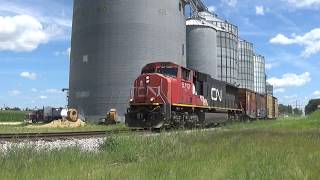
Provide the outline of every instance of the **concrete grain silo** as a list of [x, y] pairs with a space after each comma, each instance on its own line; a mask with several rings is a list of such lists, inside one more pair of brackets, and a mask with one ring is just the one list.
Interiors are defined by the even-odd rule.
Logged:
[[213, 78], [217, 79], [217, 31], [215, 27], [211, 24], [203, 20], [199, 19], [188, 19], [186, 25], [187, 23], [187, 66], [198, 71], [211, 75]]
[[77, 108], [81, 114], [90, 120], [96, 120], [104, 116], [112, 108], [116, 108], [122, 118], [126, 111], [130, 90], [135, 79], [140, 73], [141, 69], [145, 64], [158, 61], [170, 61], [185, 66], [186, 64], [186, 29], [184, 12], [185, 0], [96, 0], [92, 1], [88, 0], [74, 0], [71, 55], [70, 70], [70, 85], [69, 106], [73, 108]]
[[253, 44], [249, 42], [244, 40], [240, 40], [239, 43], [239, 76], [238, 83], [240, 84], [240, 88], [243, 88], [248, 89], [254, 91], [254, 51]]

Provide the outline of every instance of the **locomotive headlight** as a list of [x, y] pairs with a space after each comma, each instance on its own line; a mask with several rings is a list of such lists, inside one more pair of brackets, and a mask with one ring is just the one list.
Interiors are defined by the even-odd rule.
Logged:
[[153, 96], [151, 99], [150, 97], [150, 102], [154, 102], [155, 100], [155, 98]]
[[148, 76], [146, 76], [145, 80], [146, 78], [146, 84], [149, 84], [150, 82], [150, 77]]
[[131, 99], [128, 101], [133, 102], [133, 98], [129, 98]]

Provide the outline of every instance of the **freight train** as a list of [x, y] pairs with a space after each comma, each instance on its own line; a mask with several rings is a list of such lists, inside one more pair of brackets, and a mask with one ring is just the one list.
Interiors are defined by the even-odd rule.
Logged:
[[54, 120], [61, 119], [62, 119], [61, 112], [63, 108], [45, 107], [41, 108], [43, 109], [36, 109], [32, 111], [26, 115], [26, 120], [29, 120], [33, 122], [33, 123], [44, 122], [50, 122]]
[[209, 75], [169, 62], [158, 62], [148, 64], [142, 69], [142, 73], [135, 81], [130, 94], [130, 104], [125, 117], [125, 122], [128, 127], [159, 128], [186, 128], [207, 127], [215, 125], [224, 124], [229, 121], [253, 119], [277, 118], [277, 99], [271, 96], [256, 93], [246, 89], [241, 89], [234, 85], [214, 79]]

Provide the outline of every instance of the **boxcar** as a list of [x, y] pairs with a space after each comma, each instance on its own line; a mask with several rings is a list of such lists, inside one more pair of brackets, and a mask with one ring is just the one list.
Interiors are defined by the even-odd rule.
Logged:
[[257, 118], [257, 108], [256, 97], [256, 93], [253, 91], [246, 89], [239, 89], [239, 98], [241, 107], [244, 111], [244, 115], [246, 118], [253, 119]]
[[272, 96], [268, 95], [267, 96], [267, 118], [270, 119], [274, 118], [274, 113], [275, 115], [274, 110], [274, 100]]
[[267, 98], [267, 119], [274, 119], [278, 118], [278, 102], [277, 98], [276, 98], [272, 96], [268, 95]]
[[273, 101], [274, 105], [273, 103], [274, 107], [274, 117], [273, 118], [275, 119], [279, 117], [279, 110], [278, 99], [275, 97], [273, 97]]
[[261, 94], [257, 93], [256, 95], [257, 99], [256, 97], [257, 111], [257, 116], [255, 116], [259, 119], [265, 119], [267, 115], [267, 111], [266, 113], [267, 110], [266, 95]]

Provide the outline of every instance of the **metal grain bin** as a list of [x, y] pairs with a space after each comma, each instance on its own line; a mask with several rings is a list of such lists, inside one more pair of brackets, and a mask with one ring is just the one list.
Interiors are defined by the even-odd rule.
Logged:
[[122, 117], [126, 111], [127, 104], [131, 86], [145, 64], [157, 61], [170, 61], [185, 66], [186, 64], [185, 46], [186, 42], [186, 28], [184, 12], [185, 1], [181, 0], [99, 0], [93, 1], [85, 0], [74, 0], [71, 54], [70, 71], [70, 88], [69, 107], [78, 109], [80, 113], [88, 119], [95, 120], [105, 116], [108, 111], [114, 107]]
[[217, 79], [217, 31], [215, 27], [211, 24], [203, 20], [195, 19], [188, 19], [187, 22], [187, 67], [210, 75], [213, 78]]
[[255, 91], [259, 93], [264, 94], [266, 93], [266, 82], [265, 65], [265, 60], [264, 56], [263, 56], [256, 54], [254, 56], [254, 87]]
[[217, 32], [217, 47], [218, 75], [218, 79], [234, 85], [238, 85], [238, 67], [239, 69], [238, 60], [238, 27], [228, 22], [217, 17], [217, 15], [206, 12], [202, 12], [198, 14], [207, 21], [216, 27], [219, 28]]
[[254, 90], [254, 53], [253, 44], [249, 42], [244, 40], [240, 40], [239, 43], [239, 79], [238, 83], [240, 84], [240, 88], [244, 88], [247, 89], [255, 91]]
[[269, 95], [273, 96], [273, 86], [271, 84], [267, 83], [266, 86], [266, 94]]

